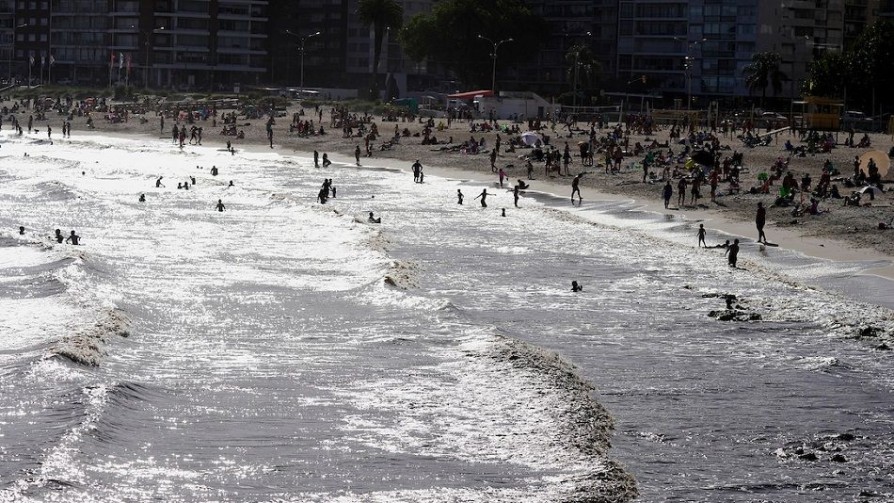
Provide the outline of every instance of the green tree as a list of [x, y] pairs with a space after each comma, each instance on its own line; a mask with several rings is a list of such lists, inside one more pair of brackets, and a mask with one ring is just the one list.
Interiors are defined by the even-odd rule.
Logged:
[[879, 93], [879, 89], [886, 91], [894, 84], [894, 68], [891, 64], [894, 59], [894, 26], [890, 21], [881, 20], [866, 28], [860, 36], [850, 52], [845, 55], [850, 58], [852, 71], [848, 78], [848, 100], [856, 103], [865, 110], [871, 110], [874, 114], [878, 104], [876, 100], [883, 100], [886, 92]]
[[756, 53], [752, 57], [752, 62], [744, 68], [743, 72], [745, 76], [745, 80], [750, 92], [761, 91], [761, 106], [766, 96], [767, 87], [772, 87], [774, 95], [781, 91], [783, 81], [789, 80], [787, 76], [779, 69], [780, 65], [781, 59], [779, 54], [771, 52]]
[[380, 88], [378, 71], [385, 31], [391, 29], [395, 34], [401, 29], [403, 22], [403, 7], [395, 0], [359, 0], [357, 15], [360, 21], [367, 27], [372, 27], [374, 35], [373, 61], [371, 79], [369, 90], [370, 97], [378, 100]]
[[498, 50], [497, 69], [515, 64], [537, 53], [548, 33], [548, 25], [544, 19], [532, 13], [522, 0], [444, 0], [435, 4], [430, 13], [417, 15], [410, 20], [401, 32], [402, 45], [407, 55], [417, 61], [426, 60], [454, 73], [464, 84], [490, 87], [491, 80], [493, 44], [477, 37], [481, 35], [496, 42], [510, 38], [514, 40], [501, 45]]
[[576, 44], [569, 48], [565, 55], [565, 60], [567, 64], [567, 80], [575, 97], [572, 100], [572, 104], [579, 104], [576, 98], [581, 89], [591, 89], [594, 84], [598, 81], [602, 67], [589, 46], [584, 44]]
[[[835, 98], [843, 98], [847, 93], [846, 84], [851, 80], [851, 76], [855, 70], [852, 66], [851, 58], [844, 53], [836, 51], [827, 51], [822, 54], [811, 63], [808, 72], [808, 76], [801, 88], [802, 94]], [[850, 92], [857, 91], [853, 87]]]

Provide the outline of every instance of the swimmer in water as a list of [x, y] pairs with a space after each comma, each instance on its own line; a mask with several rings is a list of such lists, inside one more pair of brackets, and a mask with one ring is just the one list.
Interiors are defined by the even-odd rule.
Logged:
[[222, 212], [226, 209], [220, 198], [217, 203], [216, 206], [217, 211]]
[[60, 229], [56, 229], [55, 231], [54, 238], [56, 239], [57, 243], [63, 243], [65, 238], [62, 234]]
[[79, 245], [79, 241], [80, 237], [76, 235], [75, 230], [72, 230], [70, 234], [65, 240], [66, 243], [70, 243], [69, 242], [73, 245]]

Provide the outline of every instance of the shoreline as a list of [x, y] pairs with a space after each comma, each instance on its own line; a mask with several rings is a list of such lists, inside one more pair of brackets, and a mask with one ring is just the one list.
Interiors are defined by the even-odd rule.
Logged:
[[[837, 209], [813, 219], [808, 215], [795, 220], [787, 216], [788, 208], [768, 212], [767, 234], [780, 248], [795, 251], [814, 258], [836, 261], [887, 261], [891, 265], [868, 269], [863, 272], [894, 281], [894, 231], [877, 231], [858, 229], [845, 233], [835, 233], [837, 227], [847, 227], [867, 209], [864, 224], [875, 225], [883, 219], [874, 216], [884, 213], [886, 222], [892, 215], [890, 201], [884, 205]], [[687, 223], [705, 223], [710, 230], [737, 236], [746, 243], [755, 241], [756, 230], [749, 214], [752, 204], [769, 197], [747, 194], [719, 197], [716, 205], [707, 200], [704, 204], [666, 210], [658, 194], [662, 186], [658, 183], [640, 184], [641, 171], [629, 169], [617, 175], [602, 175], [597, 165], [589, 169], [581, 184], [584, 194], [596, 190], [599, 200], [630, 203], [630, 210], [651, 212], [657, 215], [672, 215]], [[240, 140], [219, 134], [212, 129], [210, 120], [195, 122], [205, 130], [203, 146], [211, 148], [218, 142], [223, 146], [229, 139], [237, 151], [264, 152], [312, 157], [314, 150], [327, 153], [332, 161], [355, 165], [351, 145], [363, 145], [363, 138], [343, 138], [338, 130], [332, 130], [324, 136], [298, 137], [287, 134], [289, 117], [300, 106], [293, 106], [286, 117], [279, 118], [274, 129], [274, 148], [268, 149], [262, 120], [243, 123], [247, 138]], [[448, 179], [471, 180], [493, 188], [497, 176], [490, 171], [488, 156], [445, 153], [436, 150], [430, 145], [419, 145], [419, 137], [401, 138], [401, 143], [384, 152], [374, 150], [373, 157], [361, 157], [361, 166], [408, 170], [410, 165], [417, 157], [423, 165], [426, 174]], [[139, 136], [152, 140], [163, 140], [170, 137], [160, 132], [157, 118], [150, 118], [142, 125], [136, 117], [125, 123], [111, 124], [101, 118], [95, 118], [96, 129], [85, 128], [86, 117], [75, 117], [72, 129], [74, 134], [106, 135], [127, 138]], [[570, 176], [543, 178], [543, 170], [538, 166], [530, 189], [559, 196], [570, 191]], [[522, 171], [522, 161], [501, 153], [496, 165], [506, 170], [510, 181], [528, 178]], [[467, 122], [454, 122], [448, 129], [434, 134], [441, 136], [469, 135]], [[393, 125], [418, 131], [422, 126], [417, 122], [384, 122], [373, 117], [381, 132]], [[756, 152], [764, 157], [782, 155], [780, 151], [751, 149], [743, 151], [747, 158]], [[836, 163], [841, 165], [840, 158], [860, 151], [841, 147], [837, 153]], [[835, 224], [827, 228], [809, 221], [826, 217]], [[492, 144], [497, 133], [474, 133]], [[806, 159], [821, 166], [824, 157], [816, 156]], [[888, 135], [872, 135], [876, 145]], [[166, 119], [166, 132], [170, 132], [174, 120]], [[630, 141], [644, 141], [645, 137], [632, 137]], [[625, 166], [637, 158], [624, 158]], [[876, 199], [889, 200], [886, 192]], [[35, 125], [54, 124], [52, 119]], [[571, 173], [580, 167], [572, 162]], [[314, 112], [310, 110], [303, 118], [310, 118]], [[791, 158], [792, 165], [802, 159]], [[845, 173], [845, 166], [835, 166]], [[867, 235], [878, 240], [866, 239], [862, 234]], [[650, 137], [660, 138], [660, 133]]]

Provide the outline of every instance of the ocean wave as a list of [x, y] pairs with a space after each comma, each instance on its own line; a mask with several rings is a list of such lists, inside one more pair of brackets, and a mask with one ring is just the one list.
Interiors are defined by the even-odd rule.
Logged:
[[385, 284], [391, 287], [405, 290], [417, 287], [417, 280], [419, 268], [417, 263], [410, 261], [405, 261], [397, 260], [392, 262], [388, 270], [383, 279]]
[[83, 329], [72, 335], [65, 337], [51, 347], [51, 353], [79, 364], [90, 366], [98, 366], [105, 354], [105, 346], [116, 337], [128, 337], [130, 333], [131, 321], [128, 315], [118, 308], [109, 308], [104, 310], [97, 321], [91, 326]]
[[582, 454], [593, 459], [595, 468], [590, 469], [587, 473], [573, 477], [576, 487], [574, 493], [586, 501], [622, 502], [634, 499], [638, 495], [634, 477], [620, 465], [606, 457], [611, 446], [610, 440], [614, 425], [614, 420], [603, 406], [592, 397], [594, 387], [580, 376], [575, 366], [556, 353], [522, 341], [498, 335], [496, 345], [490, 357], [518, 368], [532, 371], [553, 384], [555, 392], [562, 396], [557, 402], [562, 404], [562, 408], [554, 412], [560, 416], [558, 436], [564, 437], [566, 445], [572, 446]]
[[23, 278], [12, 280], [7, 279], [0, 281], [0, 297], [13, 298], [42, 298], [60, 294], [66, 290], [66, 285], [57, 279], [49, 277], [38, 277], [36, 278]]
[[59, 182], [42, 182], [35, 186], [36, 192], [31, 195], [32, 201], [49, 202], [59, 202], [73, 200], [79, 197], [71, 188]]

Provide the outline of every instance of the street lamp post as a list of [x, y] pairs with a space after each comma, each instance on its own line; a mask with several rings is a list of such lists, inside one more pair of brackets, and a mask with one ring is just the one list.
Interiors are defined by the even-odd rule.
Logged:
[[479, 33], [478, 38], [484, 40], [493, 44], [493, 51], [491, 55], [493, 60], [492, 73], [492, 87], [491, 91], [496, 93], [495, 84], [495, 78], [497, 55], [497, 51], [500, 45], [504, 43], [514, 41], [512, 37], [495, 42]]
[[[583, 47], [578, 45], [575, 52], [575, 59], [573, 77], [573, 107], [576, 107], [577, 88], [578, 84], [579, 70], [579, 54]], [[587, 37], [591, 37], [592, 33], [588, 31], [586, 34]]]
[[15, 31], [19, 29], [28, 27], [30, 25], [27, 23], [22, 23], [15, 25], [11, 34], [12, 38], [8, 46], [7, 57], [8, 74], [8, 78], [7, 82], [12, 84], [12, 58], [14, 50], [15, 44]]
[[[691, 112], [692, 88], [691, 84], [692, 78], [692, 66], [694, 62], [694, 58], [691, 54], [692, 48], [707, 40], [704, 37], [703, 39], [687, 43], [686, 55], [684, 58], [684, 68], [687, 90], [687, 112]], [[675, 40], [682, 41], [685, 39], [678, 37], [674, 37]]]
[[286, 30], [287, 34], [300, 38], [300, 52], [301, 56], [300, 61], [300, 81], [299, 96], [303, 99], [304, 83], [304, 62], [305, 44], [306, 40], [315, 36], [321, 35], [320, 31], [308, 35], [302, 36], [294, 33], [290, 31]]
[[152, 35], [165, 32], [165, 27], [163, 26], [150, 31], [147, 35], [147, 37], [144, 43], [145, 49], [144, 81], [144, 87], [147, 91], [149, 87], [149, 60], [150, 48], [152, 45]]
[[148, 90], [149, 84], [148, 80], [149, 68], [149, 57], [150, 41], [147, 37], [147, 39], [144, 43], [145, 49], [145, 60], [143, 80], [144, 80], [144, 89]]

